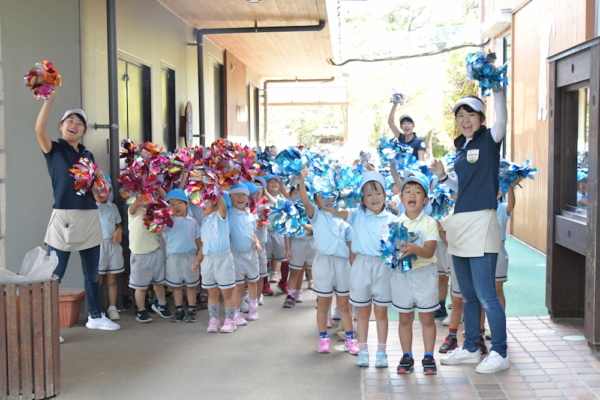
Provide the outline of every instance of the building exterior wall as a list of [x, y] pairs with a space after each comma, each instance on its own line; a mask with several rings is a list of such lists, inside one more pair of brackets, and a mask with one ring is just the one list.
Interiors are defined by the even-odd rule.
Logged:
[[4, 113], [4, 89], [3, 78], [2, 57], [1, 34], [0, 36], [0, 158], [0, 236], [0, 268], [6, 268], [5, 242], [6, 222], [6, 193], [5, 189], [6, 169], [6, 155], [4, 151], [5, 147]]
[[[4, 99], [8, 99], [0, 108], [4, 108], [4, 124], [0, 123], [8, 133], [4, 138], [4, 149], [6, 156], [5, 183], [0, 181], [0, 207], [6, 207], [5, 218], [1, 224], [7, 228], [0, 235], [4, 236], [5, 260], [7, 269], [18, 271], [26, 251], [42, 245], [53, 202], [51, 184], [44, 159], [34, 132], [36, 117], [43, 103], [35, 101], [30, 91], [24, 87], [22, 77], [36, 63], [44, 59], [53, 62], [63, 77], [63, 85], [59, 90], [50, 118], [48, 129], [54, 141], [59, 137], [57, 126], [64, 110], [81, 107], [81, 88], [79, 0], [65, 0], [58, 2], [44, 2], [37, 0], [0, 0], [0, 18], [2, 61], [2, 75]], [[72, 257], [68, 276], [63, 282], [63, 287], [75, 286], [75, 281], [81, 281], [81, 270], [78, 257]]]

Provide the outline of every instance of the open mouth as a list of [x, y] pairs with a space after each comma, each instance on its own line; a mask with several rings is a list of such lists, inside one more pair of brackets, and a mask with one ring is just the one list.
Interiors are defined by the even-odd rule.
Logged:
[[416, 205], [416, 201], [411, 200], [411, 201], [408, 202], [409, 207], [415, 207]]

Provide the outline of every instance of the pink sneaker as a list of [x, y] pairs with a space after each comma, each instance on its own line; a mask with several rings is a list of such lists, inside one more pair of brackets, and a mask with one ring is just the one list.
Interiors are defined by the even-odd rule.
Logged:
[[236, 312], [234, 319], [236, 326], [246, 326], [248, 323], [241, 312], [239, 313]]
[[217, 333], [219, 330], [220, 326], [219, 319], [215, 318], [210, 318], [209, 323], [207, 330], [208, 333]]
[[359, 351], [359, 349], [358, 340], [352, 339], [350, 340], [345, 340], [344, 345], [344, 350], [349, 352], [349, 354], [353, 355], [357, 355]]
[[225, 319], [224, 323], [221, 328], [220, 331], [222, 333], [230, 333], [236, 330], [237, 327], [234, 319]]
[[321, 353], [330, 353], [330, 339], [328, 338], [324, 339], [319, 339], [318, 346], [318, 352]]
[[249, 321], [254, 321], [258, 320], [258, 307], [250, 307], [249, 309], [249, 313], [247, 319]]

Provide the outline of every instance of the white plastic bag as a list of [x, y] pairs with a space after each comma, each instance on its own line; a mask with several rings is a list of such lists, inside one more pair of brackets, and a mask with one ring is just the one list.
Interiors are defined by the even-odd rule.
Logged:
[[18, 283], [38, 281], [42, 281], [51, 279], [54, 270], [58, 264], [58, 259], [56, 252], [52, 251], [50, 255], [46, 257], [46, 253], [40, 246], [28, 252], [25, 256], [19, 274], [14, 273], [0, 267], [0, 282], [5, 283]]

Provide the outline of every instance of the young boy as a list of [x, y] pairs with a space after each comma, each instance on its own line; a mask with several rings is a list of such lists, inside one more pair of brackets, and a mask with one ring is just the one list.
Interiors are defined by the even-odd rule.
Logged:
[[153, 311], [163, 318], [172, 318], [171, 313], [165, 299], [165, 262], [163, 253], [156, 233], [149, 232], [143, 221], [143, 216], [146, 210], [136, 202], [129, 206], [128, 215], [129, 240], [131, 273], [129, 283], [129, 287], [135, 290], [135, 298], [136, 306], [135, 313], [137, 322], [146, 323], [153, 321], [145, 307], [145, 299], [148, 286], [152, 283], [157, 298], [151, 306]]
[[414, 243], [406, 242], [402, 244], [403, 258], [413, 255], [417, 256], [417, 260], [412, 260], [412, 269], [404, 273], [399, 269], [393, 272], [391, 280], [392, 307], [400, 313], [399, 332], [401, 346], [404, 354], [397, 368], [397, 374], [411, 373], [414, 366], [412, 347], [414, 312], [415, 306], [419, 312], [419, 318], [422, 326], [425, 354], [422, 362], [424, 375], [437, 374], [437, 369], [433, 354], [435, 344], [436, 332], [434, 313], [439, 307], [438, 276], [437, 272], [435, 252], [439, 235], [436, 221], [424, 213], [423, 208], [428, 201], [428, 179], [422, 174], [416, 172], [411, 176], [405, 179], [400, 187], [401, 199], [406, 211], [396, 221], [403, 223], [409, 232], [415, 233], [418, 237]]
[[[188, 323], [196, 323], [196, 288], [200, 282], [198, 267], [200, 263], [202, 243], [200, 239], [200, 228], [195, 219], [187, 215], [189, 201], [183, 189], [174, 189], [167, 194], [166, 199], [173, 212], [173, 228], [165, 227], [167, 259], [166, 266], [166, 283], [172, 288], [176, 310], [170, 322], [179, 322], [184, 321]], [[188, 306], [187, 315], [185, 313], [183, 303], [183, 285], [186, 285], [186, 294]]]
[[[98, 268], [100, 286], [102, 286], [105, 274], [108, 288], [109, 306], [107, 310], [108, 317], [113, 321], [121, 319], [116, 307], [117, 291], [117, 275], [125, 271], [124, 266], [123, 251], [120, 244], [122, 236], [121, 216], [116, 205], [108, 200], [109, 196], [112, 191], [112, 185], [110, 191], [104, 196], [94, 192], [94, 196], [99, 211], [103, 237], [103, 241], [100, 246], [100, 256]], [[110, 186], [110, 176], [105, 173], [105, 177]]]
[[258, 254], [262, 249], [256, 234], [256, 217], [249, 212], [246, 208], [249, 200], [250, 190], [243, 182], [230, 187], [229, 194], [231, 206], [228, 210], [228, 214], [231, 242], [231, 252], [233, 256], [235, 271], [235, 279], [236, 287], [234, 291], [234, 301], [237, 306], [234, 319], [237, 326], [245, 326], [247, 322], [242, 313], [240, 303], [243, 302], [242, 296], [247, 281], [249, 296], [248, 321], [254, 321], [258, 319], [257, 283], [260, 277], [259, 271]]
[[[263, 295], [272, 296], [273, 292], [270, 288], [268, 280], [269, 275], [268, 270], [266, 250], [266, 245], [268, 238], [268, 227], [264, 220], [260, 220], [263, 218], [263, 212], [266, 205], [258, 205], [257, 210], [257, 228], [255, 232], [262, 250], [261, 252], [258, 252], [258, 261], [260, 278], [257, 282], [258, 304], [263, 305], [264, 300]], [[247, 183], [251, 197], [255, 201], [263, 197], [265, 193], [266, 181], [261, 177], [254, 177], [254, 183], [248, 182]]]

